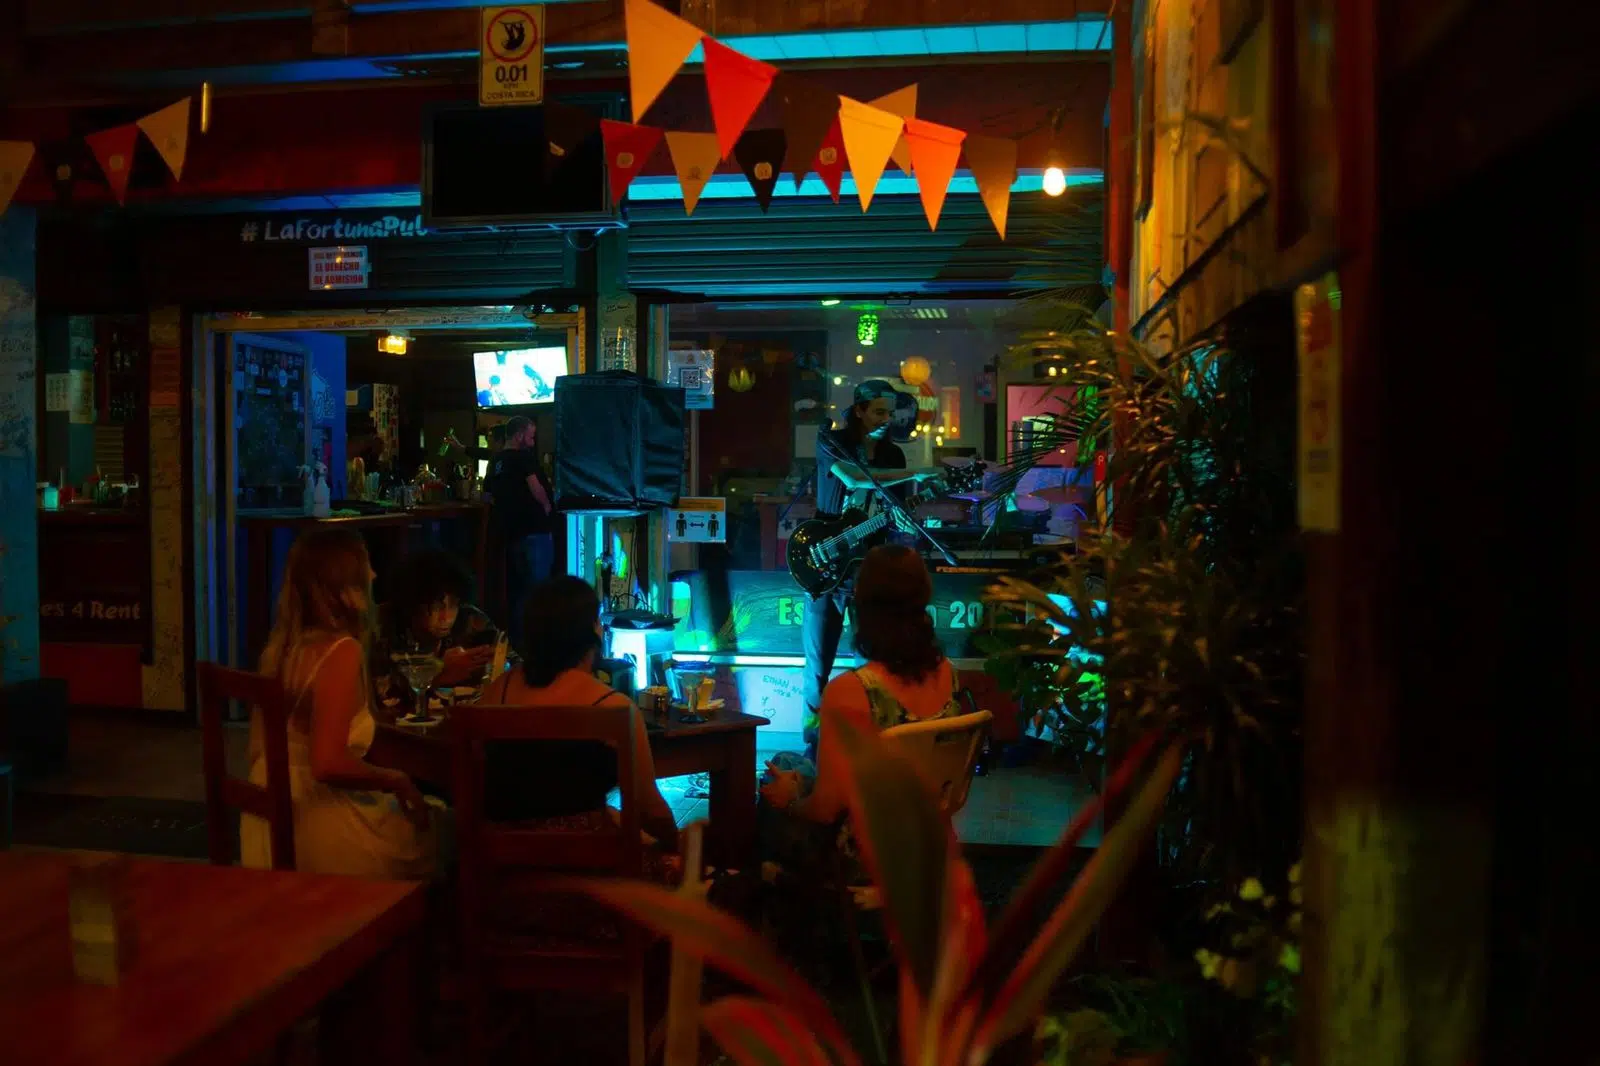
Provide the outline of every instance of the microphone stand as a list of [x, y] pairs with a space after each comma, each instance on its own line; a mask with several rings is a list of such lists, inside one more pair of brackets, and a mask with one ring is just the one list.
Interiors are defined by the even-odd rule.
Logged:
[[860, 467], [875, 492], [891, 513], [898, 515], [939, 553], [950, 566], [959, 565], [959, 561], [937, 540], [906, 511], [899, 501], [873, 474], [868, 463], [863, 463]]

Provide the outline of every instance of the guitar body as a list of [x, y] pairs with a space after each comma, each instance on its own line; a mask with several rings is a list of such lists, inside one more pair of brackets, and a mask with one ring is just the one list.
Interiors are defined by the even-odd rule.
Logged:
[[[813, 519], [799, 525], [789, 537], [786, 554], [787, 566], [796, 583], [814, 598], [829, 593], [849, 578], [864, 556], [875, 546], [883, 542], [893, 527], [890, 514], [882, 510], [869, 517], [858, 510], [849, 510], [839, 519]], [[985, 464], [977, 462], [967, 467], [949, 469], [939, 476], [944, 491], [962, 491], [981, 483]], [[909, 497], [902, 503], [908, 511], [940, 494], [939, 488]]]
[[788, 539], [786, 557], [788, 569], [798, 585], [811, 596], [818, 597], [834, 590], [849, 577], [876, 540], [861, 542], [851, 546], [839, 541], [840, 547], [830, 550], [828, 542], [845, 534], [863, 519], [859, 512], [849, 512], [838, 520], [811, 519], [796, 527]]

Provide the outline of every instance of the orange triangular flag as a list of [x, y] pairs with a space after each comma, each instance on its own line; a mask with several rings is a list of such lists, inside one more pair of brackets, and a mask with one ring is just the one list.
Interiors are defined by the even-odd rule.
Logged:
[[705, 75], [714, 123], [719, 141], [722, 159], [727, 159], [744, 130], [767, 94], [777, 74], [775, 67], [737, 52], [708, 36], [704, 41]]
[[863, 210], [867, 210], [893, 150], [903, 131], [904, 121], [901, 117], [841, 95], [840, 126], [849, 162]]
[[130, 123], [86, 136], [84, 140], [99, 164], [115, 199], [120, 204], [124, 203], [130, 179], [139, 130], [137, 125]]
[[633, 179], [639, 174], [660, 142], [663, 131], [658, 128], [602, 119], [600, 123], [609, 177], [613, 206], [620, 203]]
[[914, 164], [920, 195], [931, 229], [936, 230], [950, 181], [954, 174], [961, 152], [961, 145], [966, 136], [964, 131], [914, 118], [905, 119], [905, 138]]
[[3, 215], [21, 184], [35, 152], [35, 147], [31, 142], [15, 141], [0, 141], [0, 215]]
[[633, 122], [638, 123], [705, 35], [701, 29], [648, 0], [627, 0], [624, 13]]
[[[905, 119], [914, 118], [917, 112], [918, 84], [913, 84], [869, 102], [872, 106]], [[892, 157], [899, 168], [908, 176], [913, 173], [914, 160], [903, 136], [895, 147]]]
[[665, 136], [679, 184], [683, 191], [686, 215], [692, 215], [703, 190], [715, 171], [721, 158], [717, 135], [709, 133], [667, 132]]
[[171, 172], [175, 181], [180, 181], [186, 157], [191, 101], [188, 96], [176, 103], [138, 119], [137, 124], [161, 156]]
[[1017, 175], [1017, 143], [1012, 139], [968, 134], [963, 146], [968, 166], [972, 173], [988, 213], [1001, 239], [1006, 237], [1010, 193]]

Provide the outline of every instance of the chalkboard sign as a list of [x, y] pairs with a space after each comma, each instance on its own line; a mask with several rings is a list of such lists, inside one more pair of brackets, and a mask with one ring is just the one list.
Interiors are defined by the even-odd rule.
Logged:
[[234, 415], [238, 505], [245, 508], [299, 505], [302, 491], [301, 469], [308, 464], [309, 355], [302, 347], [273, 339], [236, 335], [234, 347]]

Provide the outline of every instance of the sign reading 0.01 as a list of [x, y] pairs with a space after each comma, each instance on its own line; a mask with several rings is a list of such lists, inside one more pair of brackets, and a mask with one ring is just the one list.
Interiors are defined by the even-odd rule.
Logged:
[[543, 5], [526, 5], [485, 7], [481, 9], [479, 103], [483, 106], [536, 105], [542, 103], [544, 75], [543, 71], [545, 15]]

